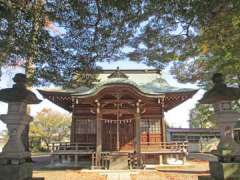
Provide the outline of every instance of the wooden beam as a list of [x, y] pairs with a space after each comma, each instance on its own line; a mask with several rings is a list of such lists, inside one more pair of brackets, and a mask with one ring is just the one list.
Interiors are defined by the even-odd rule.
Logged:
[[102, 109], [101, 112], [103, 114], [116, 114], [120, 113], [123, 114], [135, 114], [136, 110], [132, 109], [118, 109], [120, 110], [116, 109]]
[[135, 104], [136, 102], [136, 100], [134, 99], [101, 99], [101, 103], [102, 105], [109, 104], [114, 104], [119, 103], [122, 104], [120, 103], [125, 104]]

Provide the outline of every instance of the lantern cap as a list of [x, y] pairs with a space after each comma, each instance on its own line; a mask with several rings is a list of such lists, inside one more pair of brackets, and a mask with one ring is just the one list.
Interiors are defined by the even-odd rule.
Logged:
[[240, 121], [238, 121], [239, 122], [236, 122], [235, 126], [234, 124], [234, 129], [240, 129]]
[[212, 80], [214, 84], [213, 88], [206, 92], [203, 97], [199, 102], [202, 104], [214, 104], [218, 103], [222, 101], [231, 101], [238, 100], [240, 97], [240, 88], [227, 87], [227, 86], [224, 81], [223, 75], [220, 73], [215, 73], [212, 78]]
[[31, 91], [26, 88], [27, 80], [27, 78], [25, 74], [19, 73], [14, 76], [13, 80], [15, 83], [12, 88], [8, 88], [0, 90], [0, 101], [7, 102], [5, 103], [16, 102], [24, 102], [28, 104], [37, 104], [41, 102], [41, 100], [37, 98], [35, 94]]

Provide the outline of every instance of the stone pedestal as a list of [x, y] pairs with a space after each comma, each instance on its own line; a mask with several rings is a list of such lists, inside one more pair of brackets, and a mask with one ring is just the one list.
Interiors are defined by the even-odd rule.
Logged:
[[214, 116], [217, 121], [218, 126], [220, 130], [220, 142], [218, 146], [218, 152], [222, 155], [224, 156], [229, 154], [236, 157], [235, 159], [239, 157], [240, 157], [240, 144], [236, 143], [234, 139], [234, 128], [236, 124], [240, 121], [240, 113], [236, 112], [231, 111], [233, 110], [230, 110], [226, 111], [222, 111], [217, 113], [216, 112]]
[[[32, 163], [24, 162], [23, 163], [17, 164], [0, 164], [0, 180], [31, 180], [32, 178], [32, 171], [33, 171], [32, 167]], [[4, 160], [0, 160], [0, 163], [4, 163]]]
[[226, 163], [215, 161], [217, 162], [209, 162], [210, 173], [213, 179], [214, 178], [216, 180], [235, 180], [240, 179], [240, 163]]

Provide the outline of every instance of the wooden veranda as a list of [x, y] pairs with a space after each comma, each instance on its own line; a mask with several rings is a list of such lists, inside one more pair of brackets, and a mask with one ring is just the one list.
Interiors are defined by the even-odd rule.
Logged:
[[[154, 155], [159, 157], [159, 164], [163, 164], [168, 157], [174, 157], [179, 160], [180, 158], [184, 164], [186, 160], [188, 142], [179, 142], [175, 141], [173, 142], [152, 143], [151, 146], [145, 144], [141, 144], [142, 148], [141, 153], [136, 153], [132, 151], [105, 151], [101, 152], [101, 159], [100, 164], [102, 168], [107, 169], [109, 168], [110, 160], [112, 156], [125, 155], [128, 159], [128, 168], [139, 168], [138, 163], [138, 159], [141, 159], [141, 166], [144, 166], [144, 156], [149, 155]], [[59, 162], [67, 161], [75, 166], [79, 166], [79, 161], [81, 161], [81, 157], [89, 157], [91, 162], [91, 166], [94, 167], [97, 161], [96, 156], [96, 148], [94, 144], [89, 144], [75, 143], [66, 142], [62, 143], [55, 143], [51, 144], [51, 160], [52, 164]]]

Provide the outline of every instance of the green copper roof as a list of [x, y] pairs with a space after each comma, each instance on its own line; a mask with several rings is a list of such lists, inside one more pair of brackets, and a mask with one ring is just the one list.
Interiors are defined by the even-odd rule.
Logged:
[[111, 78], [104, 81], [99, 82], [96, 86], [88, 90], [84, 91], [77, 92], [72, 94], [74, 96], [86, 96], [90, 95], [95, 94], [99, 91], [105, 87], [110, 85], [123, 84], [132, 86], [136, 88], [142, 93], [149, 95], [154, 95], [154, 96], [163, 94], [167, 93], [176, 92], [185, 92], [194, 91], [194, 89], [185, 89], [173, 87], [169, 86], [169, 85], [164, 79], [160, 78], [158, 78], [154, 80], [151, 82], [144, 84], [138, 84], [135, 82], [131, 80], [124, 78]]
[[112, 86], [115, 85], [128, 85], [133, 87], [137, 89], [138, 92], [145, 96], [152, 96], [156, 97], [161, 96], [164, 94], [171, 93], [178, 93], [193, 92], [197, 90], [195, 89], [179, 88], [170, 86], [161, 76], [161, 73], [153, 71], [145, 70], [138, 70], [137, 72], [130, 70], [121, 70], [120, 72], [119, 67], [118, 69], [109, 73], [106, 73], [100, 74], [98, 78], [100, 81], [95, 83], [95, 86], [92, 88], [88, 88], [84, 86], [74, 89], [61, 90], [57, 90], [44, 91], [44, 93], [51, 94], [59, 94], [73, 96], [81, 96], [83, 97], [96, 95], [97, 93], [106, 87]]

